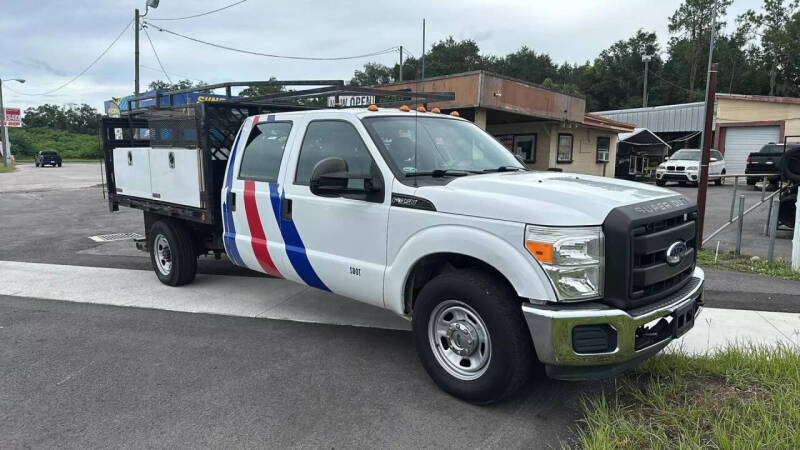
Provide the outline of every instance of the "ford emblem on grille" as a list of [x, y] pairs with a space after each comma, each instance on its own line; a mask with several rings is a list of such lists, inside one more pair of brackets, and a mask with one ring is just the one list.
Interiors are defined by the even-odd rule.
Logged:
[[673, 243], [667, 248], [666, 253], [666, 262], [671, 266], [679, 264], [687, 252], [688, 249], [685, 241], [681, 240]]

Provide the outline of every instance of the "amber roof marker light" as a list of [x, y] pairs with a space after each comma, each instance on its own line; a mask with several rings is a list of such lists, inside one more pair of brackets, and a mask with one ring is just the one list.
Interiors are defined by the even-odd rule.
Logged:
[[410, 110], [410, 109], [407, 105], [403, 105], [399, 107], [399, 110], [405, 112], [409, 112]]
[[370, 111], [378, 111], [378, 109], [377, 105], [373, 104], [371, 104], [367, 109]]
[[416, 111], [421, 112], [426, 112], [426, 110], [424, 106], [420, 106], [416, 108]]
[[458, 111], [453, 111], [449, 114], [454, 117], [460, 117], [460, 113], [459, 115]]
[[441, 113], [441, 111], [438, 107], [434, 107], [431, 111], [432, 113], [436, 113], [437, 114]]

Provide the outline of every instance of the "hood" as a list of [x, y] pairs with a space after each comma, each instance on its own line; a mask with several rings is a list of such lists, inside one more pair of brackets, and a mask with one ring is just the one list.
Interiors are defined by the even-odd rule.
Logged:
[[437, 210], [442, 212], [541, 225], [567, 226], [601, 225], [612, 208], [680, 195], [672, 191], [641, 183], [603, 177], [553, 172], [502, 172], [456, 178], [446, 185], [420, 187], [414, 194], [432, 201]]

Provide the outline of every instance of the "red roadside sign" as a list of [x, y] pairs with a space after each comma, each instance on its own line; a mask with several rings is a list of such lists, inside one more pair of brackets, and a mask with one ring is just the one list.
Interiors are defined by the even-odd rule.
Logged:
[[[16, 108], [6, 108], [5, 113], [6, 117], [5, 126], [10, 127], [22, 127], [21, 118], [21, 113], [20, 109]], [[2, 120], [2, 117], [0, 117], [0, 120]]]

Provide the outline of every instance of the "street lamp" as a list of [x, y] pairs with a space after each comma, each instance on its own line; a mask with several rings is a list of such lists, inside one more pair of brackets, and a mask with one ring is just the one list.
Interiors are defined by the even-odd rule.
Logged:
[[643, 55], [641, 60], [645, 63], [644, 70], [643, 96], [643, 107], [647, 107], [648, 95], [647, 84], [648, 86], [648, 65], [652, 57], [651, 55]]
[[11, 153], [10, 152], [10, 147], [7, 129], [6, 124], [6, 116], [5, 109], [3, 104], [2, 89], [2, 85], [3, 81], [15, 81], [21, 83], [25, 83], [25, 79], [14, 78], [16, 79], [5, 79], [7, 80], [0, 79], [0, 120], [0, 125], [2, 126], [3, 138], [3, 164], [7, 167], [10, 160]]

